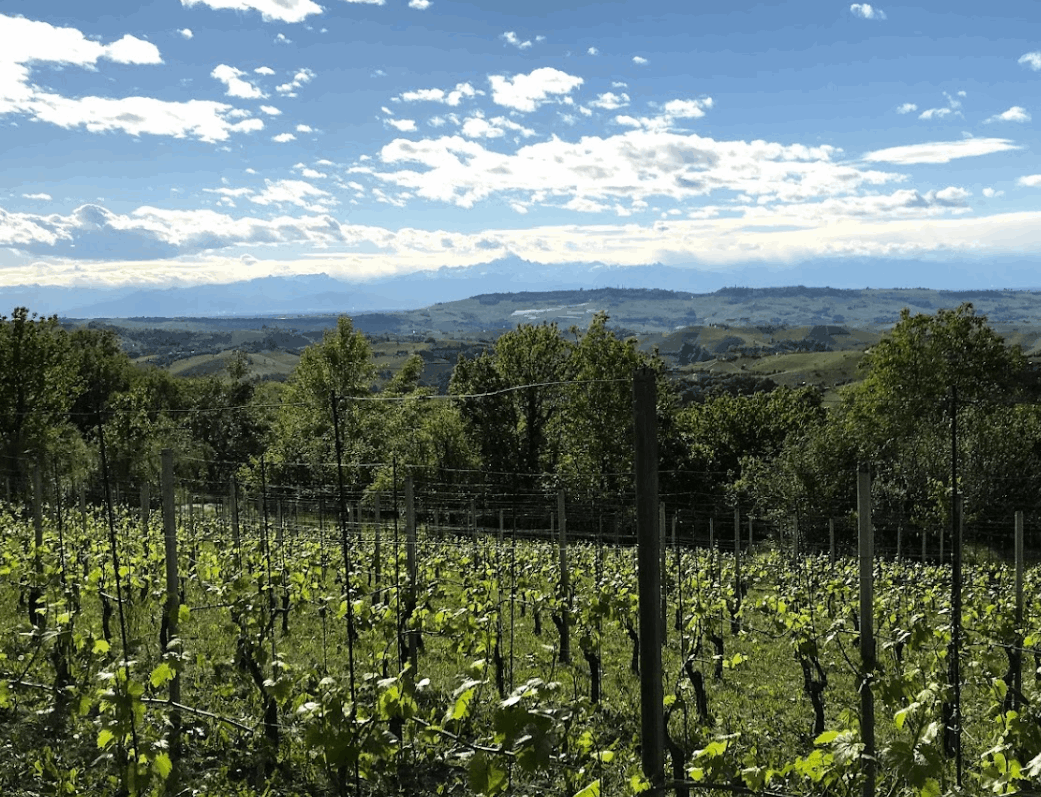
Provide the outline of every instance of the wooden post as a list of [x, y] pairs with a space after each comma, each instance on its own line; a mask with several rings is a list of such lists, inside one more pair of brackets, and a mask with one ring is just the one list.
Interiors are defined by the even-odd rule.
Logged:
[[829, 518], [829, 560], [833, 568], [836, 563], [836, 544], [834, 518]]
[[896, 554], [896, 559], [899, 560], [902, 558], [902, 524], [898, 526], [897, 531]]
[[151, 502], [150, 485], [147, 480], [143, 480], [140, 486], [140, 525], [145, 555], [148, 556], [150, 548], [149, 545], [150, 538], [149, 533], [149, 518]]
[[658, 525], [658, 466], [655, 374], [649, 367], [639, 367], [634, 374], [635, 485], [638, 550], [639, 627], [641, 678], [641, 757], [644, 776], [657, 788], [664, 787], [664, 763], [665, 729], [664, 725], [660, 614], [661, 589], [660, 585]]
[[[659, 566], [659, 571], [663, 576], [667, 573], [666, 558], [666, 514], [664, 502], [659, 502], [658, 523], [658, 533], [660, 557]], [[663, 578], [661, 586], [661, 595], [660, 620], [663, 645], [667, 644], [668, 634], [668, 611], [667, 607], [668, 601], [668, 582]]]
[[571, 663], [570, 637], [570, 582], [568, 562], [567, 539], [567, 528], [565, 500], [565, 494], [563, 490], [558, 490], [557, 501], [559, 564], [559, 578], [558, 585], [560, 604], [560, 623], [559, 627], [560, 637], [559, 663]]
[[374, 582], [374, 587], [378, 591], [382, 582], [382, 558], [381, 543], [382, 529], [381, 506], [381, 493], [377, 492], [374, 497], [374, 552], [373, 556]]
[[473, 497], [470, 501], [470, 515], [473, 551], [473, 560], [476, 565], [478, 559], [478, 537], [477, 524], [476, 501]]
[[[417, 597], [417, 582], [418, 578], [417, 555], [417, 535], [413, 480], [410, 474], [405, 481], [406, 523], [406, 557], [409, 580], [408, 584], [407, 605], [409, 609], [409, 623], [413, 620], [411, 616], [415, 609]], [[410, 668], [408, 678], [414, 682], [415, 674], [418, 668], [418, 644], [417, 633], [413, 630], [408, 630], [408, 644]]]
[[873, 629], [873, 582], [874, 534], [871, 515], [871, 476], [867, 466], [861, 465], [858, 471], [858, 499], [857, 497], [860, 583], [860, 650], [863, 671], [860, 687], [861, 701], [861, 733], [864, 746], [862, 758], [865, 776], [861, 793], [863, 797], [874, 797], [876, 772], [875, 755], [875, 725], [872, 681], [875, 668], [875, 645]]
[[231, 477], [229, 481], [229, 500], [233, 539], [233, 543], [235, 547], [235, 554], [237, 565], [240, 570], [242, 566], [241, 551], [241, 534], [239, 520], [238, 492], [237, 485], [235, 478]]
[[83, 534], [86, 536], [88, 531], [88, 518], [87, 513], [86, 490], [85, 485], [80, 483], [78, 491], [78, 502]]
[[[163, 449], [161, 453], [162, 481], [161, 488], [163, 519], [166, 586], [166, 601], [165, 610], [167, 650], [162, 651], [163, 656], [180, 654], [179, 632], [178, 627], [180, 608], [178, 561], [176, 530], [176, 501], [174, 484], [173, 453], [172, 449]], [[169, 683], [169, 698], [172, 705], [170, 711], [170, 754], [176, 770], [179, 750], [181, 721], [180, 710], [176, 706], [181, 701], [179, 667], [175, 667], [173, 677]]]
[[[741, 540], [740, 507], [735, 505], [734, 512], [734, 606], [739, 610], [742, 602], [741, 587]], [[733, 625], [736, 629], [740, 628], [736, 613], [732, 616], [734, 620]]]
[[1025, 556], [1024, 545], [1024, 515], [1022, 511], [1015, 511], [1015, 538], [1014, 542], [1015, 552], [1015, 620], [1016, 628], [1015, 637], [1017, 650], [1013, 672], [1013, 692], [1012, 707], [1018, 710], [1022, 701], [1022, 663], [1023, 629], [1025, 614], [1024, 585]]
[[750, 552], [754, 545], [754, 540], [753, 519], [750, 513], [748, 520], [748, 548]]
[[29, 611], [32, 624], [38, 629], [42, 629], [46, 618], [44, 592], [42, 587], [43, 579], [43, 564], [42, 559], [43, 537], [43, 515], [42, 510], [43, 492], [41, 472], [38, 460], [34, 459], [32, 464], [31, 475], [33, 490], [32, 504], [34, 535], [34, 582], [29, 595]]
[[715, 579], [715, 553], [716, 545], [715, 541], [714, 522], [714, 518], [709, 518], [709, 574], [710, 578], [714, 583]]

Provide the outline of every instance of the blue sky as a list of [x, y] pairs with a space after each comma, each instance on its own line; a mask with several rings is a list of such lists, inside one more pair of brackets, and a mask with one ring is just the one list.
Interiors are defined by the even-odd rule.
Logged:
[[[1036, 0], [863, 4], [816, 0], [698, 4], [670, 2], [453, 2], [449, 0], [156, 0], [152, 2], [4, 0], [0, 15], [0, 285], [179, 285], [320, 272], [351, 280], [485, 262], [512, 255], [540, 263], [671, 264], [720, 275], [769, 268], [776, 284], [821, 284], [820, 261], [856, 263], [858, 285], [943, 287], [951, 272], [981, 287], [1031, 285], [1041, 237], [1041, 103], [1041, 19]], [[1001, 274], [1005, 262], [1018, 262], [1019, 271]], [[879, 268], [863, 274], [865, 257]]]

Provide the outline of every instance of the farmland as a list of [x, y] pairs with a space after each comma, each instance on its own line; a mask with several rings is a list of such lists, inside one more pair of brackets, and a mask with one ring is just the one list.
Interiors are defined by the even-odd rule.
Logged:
[[[33, 524], [4, 514], [0, 703], [0, 785], [5, 793], [410, 794], [627, 794], [644, 788], [638, 752], [641, 678], [633, 639], [639, 632], [635, 549], [625, 504], [453, 500], [442, 485], [419, 485], [411, 506], [404, 490], [338, 507], [334, 490], [321, 497], [196, 496], [182, 483], [169, 513], [178, 546], [175, 634], [169, 632], [162, 512], [127, 509], [90, 505], [82, 515], [70, 495], [57, 494], [43, 513], [42, 546], [35, 546]], [[790, 794], [859, 793], [863, 776], [860, 754], [857, 571], [844, 526], [834, 563], [820, 541], [803, 540], [797, 556], [783, 530], [740, 517], [737, 547], [730, 517], [702, 521], [666, 502], [665, 545], [663, 678], [672, 779], [691, 786]], [[880, 794], [932, 794], [952, 789], [957, 776], [942, 718], [950, 702], [950, 568], [932, 548], [925, 563], [881, 551], [875, 565], [876, 696]], [[1026, 571], [1026, 618], [1017, 626], [1012, 567], [991, 558], [967, 563], [964, 584], [964, 782], [971, 791], [1023, 788], [1035, 778], [1037, 683], [1015, 651], [1038, 654], [1038, 570]], [[561, 592], [559, 507], [566, 506], [568, 587]], [[563, 657], [565, 617], [571, 651]]]

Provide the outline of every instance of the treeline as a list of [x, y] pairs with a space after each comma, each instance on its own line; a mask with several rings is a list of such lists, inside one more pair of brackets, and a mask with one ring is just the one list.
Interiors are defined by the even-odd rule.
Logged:
[[286, 383], [263, 383], [250, 378], [244, 354], [232, 359], [222, 376], [178, 378], [161, 369], [134, 366], [111, 329], [63, 329], [56, 318], [39, 318], [22, 307], [0, 320], [0, 472], [7, 497], [21, 501], [29, 490], [32, 463], [68, 482], [98, 482], [103, 452], [110, 479], [126, 488], [158, 478], [162, 448], [177, 449], [180, 475], [215, 493], [226, 490], [229, 480], [303, 490], [337, 483], [337, 454], [352, 493], [388, 489], [396, 473], [454, 489], [493, 489], [522, 496], [563, 488], [579, 498], [623, 498], [632, 491], [632, 373], [640, 365], [657, 372], [661, 487], [671, 500], [702, 516], [724, 513], [735, 505], [768, 520], [799, 519], [804, 533], [852, 510], [857, 464], [870, 463], [874, 471], [875, 514], [880, 529], [936, 529], [948, 522], [951, 501], [952, 417], [958, 417], [959, 488], [968, 522], [1008, 517], [1015, 508], [1041, 515], [1041, 418], [1035, 369], [967, 304], [931, 315], [903, 313], [899, 322], [865, 357], [863, 378], [826, 406], [818, 389], [759, 386], [684, 396], [661, 360], [608, 328], [606, 315], [597, 315], [586, 330], [526, 324], [504, 334], [483, 353], [458, 358], [446, 398], [419, 384], [424, 360], [413, 355], [391, 379], [379, 381], [369, 340], [345, 317], [306, 350]]

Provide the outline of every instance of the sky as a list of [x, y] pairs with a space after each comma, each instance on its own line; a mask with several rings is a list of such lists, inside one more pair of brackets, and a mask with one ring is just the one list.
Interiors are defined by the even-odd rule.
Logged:
[[700, 4], [646, 0], [550, 1], [352, 0], [3, 0], [0, 11], [0, 285], [173, 286], [317, 272], [354, 281], [513, 257], [544, 264], [672, 265], [715, 275], [766, 267], [780, 284], [826, 284], [813, 262], [848, 263], [862, 287], [944, 287], [952, 273], [981, 287], [1027, 287], [1041, 250], [1041, 13], [1036, 0], [854, 3], [816, 0]]

